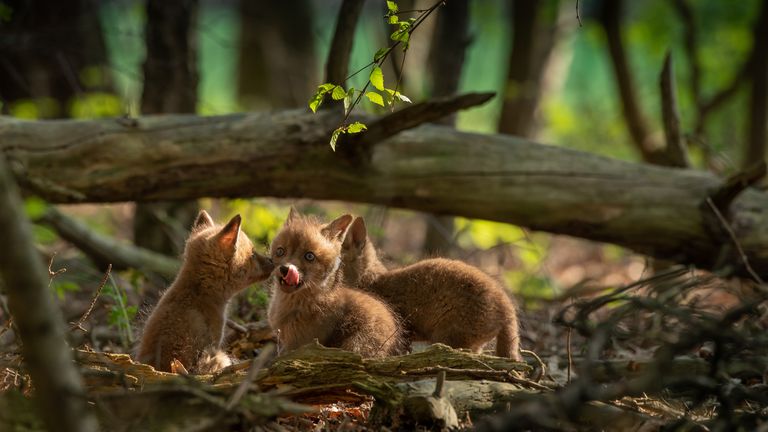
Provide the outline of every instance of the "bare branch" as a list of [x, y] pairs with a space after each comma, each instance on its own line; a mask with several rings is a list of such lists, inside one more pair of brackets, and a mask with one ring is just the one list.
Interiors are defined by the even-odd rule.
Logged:
[[701, 87], [701, 70], [697, 55], [696, 46], [698, 38], [698, 28], [693, 11], [687, 0], [673, 0], [673, 6], [683, 22], [684, 28], [684, 41], [685, 51], [689, 66], [690, 72], [690, 85], [695, 104], [700, 111], [703, 105]]
[[24, 214], [20, 196], [12, 175], [6, 165], [4, 157], [0, 157], [0, 236], [7, 245], [0, 249], [0, 275], [4, 281], [9, 307], [22, 340], [22, 352], [36, 389], [35, 398], [41, 415], [49, 430], [70, 431], [95, 431], [97, 427], [96, 419], [87, 408], [80, 375], [74, 365], [72, 352], [65, 342], [64, 322], [49, 290], [46, 270], [34, 246], [31, 227]]
[[86, 311], [77, 322], [73, 322], [69, 324], [71, 324], [70, 331], [74, 330], [78, 330], [86, 332], [85, 328], [82, 326], [87, 319], [90, 315], [106, 283], [109, 278], [112, 268], [112, 264], [109, 264], [103, 278]]
[[458, 111], [483, 104], [493, 97], [495, 93], [469, 93], [462, 95], [440, 98], [408, 106], [394, 113], [390, 114], [370, 123], [366, 132], [360, 138], [361, 142], [370, 145], [403, 131], [425, 123], [433, 122]]
[[64, 239], [74, 245], [90, 258], [97, 266], [103, 269], [109, 266], [117, 270], [132, 268], [159, 275], [168, 280], [174, 279], [180, 265], [178, 261], [165, 255], [117, 241], [111, 238], [99, 234], [91, 230], [87, 226], [51, 207], [41, 218], [40, 222], [50, 226]]
[[641, 109], [640, 103], [635, 92], [634, 80], [626, 53], [621, 40], [621, 23], [624, 0], [612, 0], [603, 2], [603, 6], [599, 16], [599, 20], [605, 32], [609, 51], [623, 112], [632, 141], [644, 160], [654, 164], [656, 157], [655, 153], [660, 146], [653, 141], [651, 132]]
[[684, 145], [681, 132], [679, 112], [677, 104], [677, 92], [672, 58], [671, 53], [667, 52], [660, 78], [662, 117], [666, 139], [666, 145], [662, 159], [664, 160], [663, 165], [684, 168], [690, 165], [686, 149]]

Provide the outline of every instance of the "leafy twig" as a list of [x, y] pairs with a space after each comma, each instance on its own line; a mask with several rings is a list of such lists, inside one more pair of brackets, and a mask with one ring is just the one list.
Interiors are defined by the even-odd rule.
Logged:
[[[398, 16], [398, 7], [395, 1], [387, 1], [388, 12], [385, 17], [388, 23], [398, 28], [389, 36], [395, 43], [388, 47], [380, 49], [374, 56], [374, 60], [356, 71], [343, 80], [344, 82], [373, 65], [369, 78], [361, 91], [358, 91], [352, 87], [347, 90], [341, 84], [327, 83], [319, 85], [317, 91], [309, 101], [309, 108], [315, 113], [329, 94], [333, 100], [344, 100], [345, 115], [341, 122], [341, 125], [332, 132], [330, 144], [334, 151], [339, 137], [343, 134], [352, 134], [361, 132], [367, 129], [366, 125], [360, 122], [346, 124], [352, 111], [360, 102], [364, 94], [372, 103], [385, 107], [385, 101], [381, 94], [374, 91], [366, 92], [372, 84], [378, 91], [389, 93], [388, 101], [393, 110], [396, 100], [410, 103], [410, 99], [398, 92], [402, 76], [402, 72], [398, 78], [396, 89], [387, 89], [384, 85], [384, 81], [381, 66], [395, 47], [402, 45], [405, 52], [407, 52], [411, 34], [430, 15], [440, 6], [444, 4], [444, 0], [440, 0], [431, 7], [422, 11], [419, 17], [401, 21]], [[404, 64], [405, 54], [402, 61]]]

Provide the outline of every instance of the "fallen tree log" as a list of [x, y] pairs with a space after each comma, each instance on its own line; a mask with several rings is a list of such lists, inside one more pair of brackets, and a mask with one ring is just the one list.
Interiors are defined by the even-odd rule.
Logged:
[[[56, 203], [168, 200], [206, 197], [299, 197], [364, 202], [513, 223], [534, 229], [618, 244], [652, 256], [712, 269], [730, 238], [712, 232], [710, 209], [701, 204], [724, 183], [714, 175], [696, 170], [667, 168], [624, 162], [558, 147], [540, 145], [511, 136], [464, 133], [445, 127], [424, 125], [376, 143], [352, 139], [340, 143], [337, 153], [331, 152], [326, 141], [340, 120], [339, 114], [330, 110], [313, 115], [299, 110], [256, 114], [240, 114], [214, 117], [160, 116], [111, 120], [30, 122], [0, 117], [0, 150], [8, 157], [16, 177], [26, 190]], [[768, 277], [768, 194], [749, 188], [738, 196], [727, 208], [735, 237], [760, 277]], [[748, 274], [737, 258], [733, 260], [735, 274]]]

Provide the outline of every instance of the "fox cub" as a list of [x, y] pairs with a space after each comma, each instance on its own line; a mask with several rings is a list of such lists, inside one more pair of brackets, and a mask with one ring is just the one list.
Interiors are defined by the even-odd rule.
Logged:
[[364, 357], [381, 357], [399, 352], [401, 344], [399, 323], [389, 307], [375, 297], [361, 291], [348, 288], [342, 284], [340, 271], [341, 247], [346, 230], [353, 218], [349, 215], [344, 215], [327, 224], [322, 224], [314, 218], [302, 215], [293, 209], [281, 229], [272, 242], [270, 249], [272, 259], [277, 268], [275, 272], [275, 284], [268, 312], [268, 320], [273, 330], [278, 331], [281, 352], [293, 350], [316, 339], [325, 346], [336, 347], [359, 353]]
[[138, 360], [162, 371], [171, 371], [171, 362], [176, 358], [191, 373], [210, 373], [229, 365], [232, 361], [218, 349], [223, 337], [227, 304], [231, 297], [254, 282], [267, 279], [274, 268], [269, 258], [254, 252], [252, 242], [240, 229], [241, 219], [238, 214], [222, 227], [215, 224], [207, 212], [201, 209], [186, 244], [181, 268], [175, 280], [162, 296], [146, 322], [138, 351]]
[[518, 319], [514, 304], [498, 283], [479, 269], [459, 261], [444, 259], [427, 259], [405, 267], [388, 271], [379, 259], [373, 246], [367, 237], [367, 231], [363, 218], [357, 217], [351, 225], [343, 243], [342, 266], [345, 284], [376, 294], [390, 304], [402, 319], [410, 340], [424, 340], [435, 343], [440, 342], [456, 348], [465, 348], [480, 352], [485, 343], [496, 337], [496, 355], [520, 361]]

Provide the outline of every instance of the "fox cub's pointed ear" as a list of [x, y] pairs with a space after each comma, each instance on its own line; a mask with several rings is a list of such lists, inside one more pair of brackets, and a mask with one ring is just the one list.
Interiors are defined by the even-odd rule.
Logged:
[[289, 212], [289, 213], [284, 224], [286, 226], [297, 220], [300, 216], [300, 214], [297, 209], [293, 206], [291, 206]]
[[216, 240], [221, 248], [226, 251], [232, 253], [234, 252], [236, 247], [241, 225], [241, 218], [239, 214], [231, 219], [216, 236]]
[[210, 215], [206, 211], [201, 209], [193, 225], [193, 229], [201, 229], [210, 227], [214, 226], [214, 222]]
[[342, 247], [346, 250], [354, 249], [357, 250], [362, 250], [367, 241], [367, 230], [363, 217], [356, 217], [349, 228], [345, 237]]
[[345, 214], [327, 224], [321, 229], [321, 233], [330, 240], [335, 240], [342, 241], [348, 227], [351, 223], [353, 218], [350, 214]]

